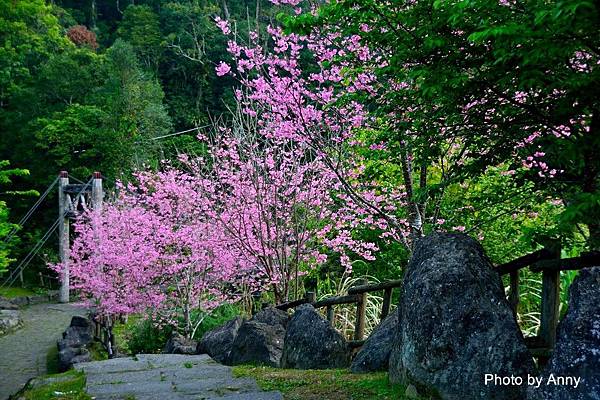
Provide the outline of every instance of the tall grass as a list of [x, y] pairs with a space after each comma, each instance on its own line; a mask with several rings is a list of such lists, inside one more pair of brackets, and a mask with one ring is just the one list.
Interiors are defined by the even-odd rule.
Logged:
[[[537, 336], [540, 325], [541, 313], [540, 315], [542, 291], [542, 273], [532, 273], [529, 269], [523, 269], [519, 271], [520, 277], [520, 300], [517, 312], [517, 321], [525, 337]], [[569, 288], [575, 277], [578, 271], [562, 271], [560, 277], [560, 301], [559, 310], [561, 317], [566, 313], [568, 306], [568, 294]], [[508, 293], [510, 289], [507, 282], [505, 285], [505, 292]]]

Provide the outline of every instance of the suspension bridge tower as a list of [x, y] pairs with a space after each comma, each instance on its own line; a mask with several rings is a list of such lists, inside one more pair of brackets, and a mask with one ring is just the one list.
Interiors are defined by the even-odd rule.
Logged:
[[71, 184], [69, 181], [69, 176], [67, 171], [61, 171], [59, 175], [58, 185], [59, 231], [59, 255], [61, 263], [63, 267], [61, 274], [61, 284], [59, 292], [59, 301], [63, 303], [69, 302], [70, 288], [70, 274], [69, 270], [70, 254], [70, 221], [77, 217], [78, 213], [91, 207], [95, 212], [99, 212], [102, 208], [103, 196], [102, 177], [99, 172], [94, 172], [91, 180], [86, 183], [80, 184]]

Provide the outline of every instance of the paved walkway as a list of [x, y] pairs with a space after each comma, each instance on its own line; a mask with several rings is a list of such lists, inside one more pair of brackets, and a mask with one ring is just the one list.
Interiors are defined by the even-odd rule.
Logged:
[[185, 399], [206, 400], [218, 399], [223, 400], [283, 400], [282, 395], [278, 392], [264, 392], [259, 389], [255, 381], [249, 378], [232, 378], [231, 368], [218, 364], [205, 355], [192, 356], [164, 354], [153, 354], [78, 364], [74, 368], [85, 371], [87, 378], [86, 391], [97, 400], [127, 399], [144, 400], [181, 400]]
[[21, 316], [24, 323], [23, 327], [15, 332], [0, 338], [0, 400], [3, 400], [20, 389], [29, 379], [46, 373], [46, 357], [49, 350], [61, 336], [62, 332], [67, 328], [73, 315], [85, 315], [85, 309], [69, 304], [35, 304], [21, 310]]

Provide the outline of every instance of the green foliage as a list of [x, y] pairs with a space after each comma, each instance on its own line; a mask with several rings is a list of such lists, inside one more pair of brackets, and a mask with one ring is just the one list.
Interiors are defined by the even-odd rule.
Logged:
[[[161, 353], [165, 346], [173, 331], [172, 327], [159, 325], [150, 318], [144, 318], [140, 316], [130, 316], [125, 324], [120, 323], [116, 324], [113, 330], [117, 341], [117, 346], [121, 352], [130, 354]], [[236, 305], [226, 304], [216, 308], [210, 315], [205, 316], [195, 333], [194, 340], [200, 340], [204, 333], [222, 325], [240, 314], [240, 308]], [[191, 319], [195, 320], [199, 311], [193, 311], [194, 317]]]
[[27, 82], [37, 74], [39, 67], [53, 52], [57, 52], [66, 47], [70, 46], [68, 39], [62, 35], [61, 28], [56, 17], [52, 13], [52, 7], [42, 0], [16, 0], [0, 2], [0, 103], [4, 109], [6, 101], [10, 101], [11, 97], [20, 93]]
[[59, 363], [58, 348], [57, 346], [53, 346], [47, 351], [46, 356], [46, 372], [49, 374], [55, 374], [59, 372]]
[[71, 171], [75, 176], [88, 177], [95, 170], [110, 172], [114, 169], [113, 165], [114, 161], [124, 161], [122, 160], [114, 160], [105, 156], [110, 155], [110, 147], [120, 144], [113, 132], [105, 128], [108, 115], [96, 106], [84, 106], [77, 104], [72, 104], [61, 112], [56, 112], [49, 118], [41, 118], [36, 121], [40, 128], [36, 135], [39, 147], [45, 151], [51, 160], [52, 164], [57, 166], [61, 170]]
[[31, 296], [37, 294], [36, 291], [30, 289], [18, 287], [5, 287], [0, 289], [0, 296], [7, 298], [11, 298], [24, 297]]
[[126, 132], [136, 140], [138, 153], [134, 155], [139, 161], [144, 157], [141, 152], [146, 151], [150, 152], [148, 140], [158, 136], [170, 133], [171, 121], [162, 103], [164, 94], [158, 82], [140, 69], [133, 48], [126, 42], [117, 40], [111, 48], [106, 53], [108, 72], [108, 80], [100, 92], [106, 108], [113, 117], [111, 128]]
[[[170, 112], [177, 127], [188, 128], [194, 124], [204, 124], [208, 122], [207, 111], [217, 112], [222, 106], [222, 92], [223, 80], [214, 75], [213, 62], [218, 59], [226, 57], [224, 36], [218, 34], [212, 18], [220, 11], [215, 4], [209, 2], [187, 1], [173, 1], [165, 3], [160, 11], [162, 42], [164, 49], [163, 57], [160, 64], [159, 75], [165, 91]], [[190, 145], [195, 145], [193, 136], [187, 136], [193, 143], [175, 143], [179, 151], [187, 150]]]
[[107, 360], [109, 357], [108, 353], [102, 344], [98, 341], [91, 341], [93, 342], [86, 346], [90, 354], [91, 359], [94, 361], [98, 361]]
[[[18, 239], [14, 236], [9, 239], [8, 237], [13, 230], [19, 227], [9, 221], [9, 210], [6, 201], [0, 200], [0, 275], [7, 271], [7, 266], [16, 259], [10, 257], [11, 249], [18, 244]], [[21, 177], [29, 175], [29, 171], [25, 169], [14, 168], [10, 169], [4, 169], [11, 164], [6, 160], [0, 160], [0, 185], [8, 185], [12, 184], [12, 178], [17, 177]], [[16, 195], [40, 195], [35, 191], [13, 191], [0, 192], [1, 197], [8, 195], [13, 197]]]

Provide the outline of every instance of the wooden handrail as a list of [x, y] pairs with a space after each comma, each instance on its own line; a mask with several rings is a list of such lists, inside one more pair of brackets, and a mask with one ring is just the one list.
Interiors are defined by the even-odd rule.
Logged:
[[507, 263], [502, 264], [495, 267], [494, 270], [498, 272], [500, 275], [504, 275], [513, 272], [517, 271], [521, 269], [529, 266], [541, 260], [551, 259], [555, 256], [553, 252], [544, 248], [535, 252], [526, 255], [518, 258]]
[[366, 321], [366, 314], [367, 294], [370, 292], [384, 290], [384, 295], [382, 308], [380, 316], [382, 320], [387, 317], [390, 311], [392, 298], [392, 292], [394, 288], [401, 286], [402, 280], [395, 280], [373, 284], [367, 284], [365, 279], [362, 283], [348, 290], [348, 295], [340, 296], [335, 296], [316, 301], [316, 297], [314, 292], [307, 292], [303, 298], [281, 304], [274, 306], [278, 309], [285, 311], [303, 304], [310, 304], [316, 308], [327, 307], [327, 320], [332, 324], [334, 319], [334, 313], [333, 306], [343, 304], [356, 304], [356, 321], [355, 326], [354, 341], [352, 341], [351, 346], [360, 347], [364, 341]]
[[531, 271], [536, 272], [551, 270], [555, 271], [574, 270], [578, 270], [589, 267], [600, 266], [600, 251], [594, 251], [592, 252], [582, 253], [582, 255], [578, 257], [559, 259], [548, 259], [537, 261], [530, 267]]
[[350, 304], [358, 302], [359, 300], [358, 296], [354, 295], [348, 295], [344, 296], [339, 296], [331, 297], [312, 303], [315, 308], [327, 307], [325, 306], [344, 304]]
[[374, 284], [370, 284], [357, 286], [353, 287], [348, 290], [348, 294], [359, 294], [367, 292], [378, 291], [387, 289], [392, 288], [400, 287], [402, 284], [402, 280], [393, 280]]

